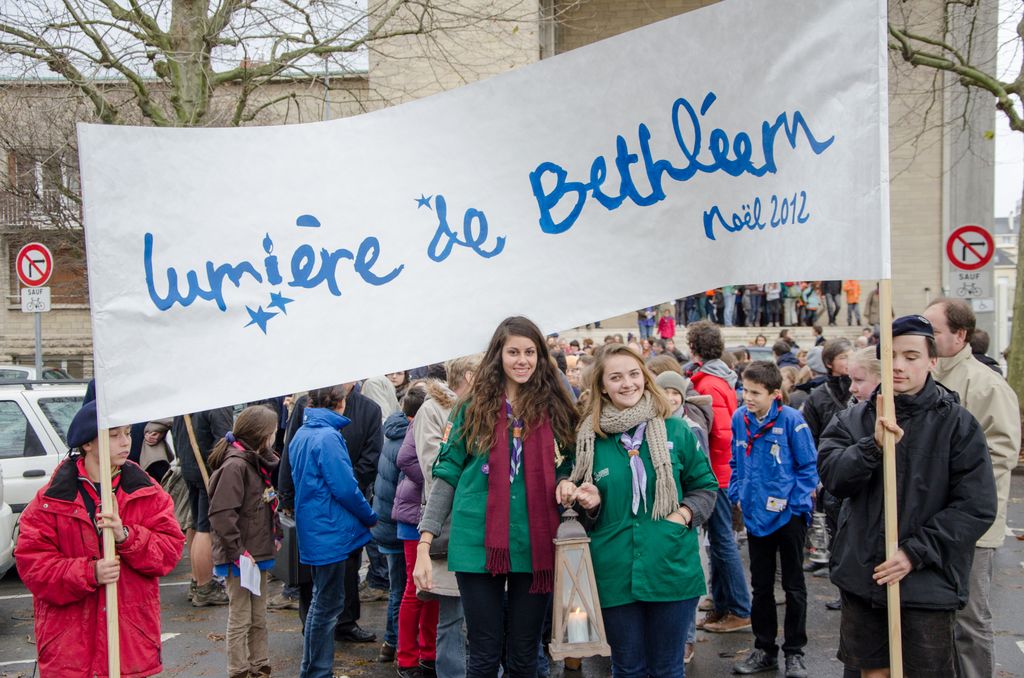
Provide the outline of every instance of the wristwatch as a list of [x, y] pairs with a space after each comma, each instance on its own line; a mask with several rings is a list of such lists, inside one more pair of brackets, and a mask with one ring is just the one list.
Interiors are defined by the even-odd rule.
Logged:
[[129, 531], [127, 527], [127, 526], [122, 525], [124, 540], [118, 544], [114, 545], [118, 546], [126, 542], [129, 535]]

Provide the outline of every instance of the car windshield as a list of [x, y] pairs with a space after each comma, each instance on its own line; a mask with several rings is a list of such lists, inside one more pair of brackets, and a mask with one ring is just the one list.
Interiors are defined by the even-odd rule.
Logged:
[[28, 379], [28, 373], [26, 370], [22, 370], [10, 368], [0, 368], [0, 380], [14, 380], [19, 381]]
[[41, 410], [60, 437], [66, 445], [67, 439], [67, 431], [74, 416], [81, 408], [84, 396], [67, 396], [63, 397], [41, 397], [38, 401]]

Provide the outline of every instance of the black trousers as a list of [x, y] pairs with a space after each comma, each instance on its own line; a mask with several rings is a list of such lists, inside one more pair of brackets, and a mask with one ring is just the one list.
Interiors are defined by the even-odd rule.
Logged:
[[[362, 548], [352, 552], [346, 562], [344, 587], [345, 591], [344, 607], [338, 618], [336, 633], [341, 633], [351, 630], [357, 623], [361, 614], [358, 588], [359, 584], [359, 571], [362, 561]], [[300, 618], [304, 626], [306, 617], [312, 598], [312, 581], [299, 586]]]
[[748, 533], [748, 544], [751, 574], [752, 600], [751, 624], [755, 639], [755, 647], [764, 651], [771, 656], [777, 656], [779, 647], [776, 642], [778, 626], [774, 589], [776, 570], [776, 555], [781, 563], [782, 584], [786, 601], [783, 650], [786, 655], [801, 654], [807, 643], [806, 624], [807, 595], [802, 566], [804, 546], [807, 532], [807, 522], [801, 517], [793, 517], [790, 522], [767, 536], [757, 537]]
[[[548, 608], [549, 594], [529, 594], [532, 578], [532, 573], [514, 573], [503, 575], [456, 573], [464, 611], [469, 651], [466, 678], [496, 678], [504, 644], [507, 654], [506, 675], [510, 678], [537, 678], [538, 649]], [[507, 582], [507, 621], [502, 613]]]

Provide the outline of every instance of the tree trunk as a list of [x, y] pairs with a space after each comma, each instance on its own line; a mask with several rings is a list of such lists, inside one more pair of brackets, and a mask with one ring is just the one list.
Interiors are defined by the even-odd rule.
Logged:
[[1022, 418], [1024, 418], [1024, 236], [1020, 230], [1024, 225], [1024, 187], [1022, 187], [1022, 208], [1019, 213], [1015, 292], [1013, 304], [1013, 317], [1011, 329], [1011, 338], [1007, 360], [1009, 384], [1017, 394], [1019, 401], [1022, 406]]
[[208, 2], [204, 0], [173, 0], [169, 32], [170, 50], [168, 50], [170, 78], [172, 84], [171, 101], [175, 114], [175, 122], [181, 126], [201, 126], [207, 113], [211, 88], [210, 57], [210, 47], [207, 41]]

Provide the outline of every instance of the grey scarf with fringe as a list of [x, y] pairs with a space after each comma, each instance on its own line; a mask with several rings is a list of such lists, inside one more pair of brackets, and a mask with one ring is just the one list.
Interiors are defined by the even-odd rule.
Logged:
[[[656, 414], [650, 392], [645, 392], [641, 400], [634, 406], [625, 410], [619, 410], [609, 403], [603, 405], [600, 418], [600, 427], [604, 434], [618, 434], [632, 429], [641, 423], [647, 422], [645, 435], [656, 476], [655, 499], [650, 516], [655, 520], [665, 518], [679, 507], [677, 492], [667, 441], [667, 433], [664, 419]], [[582, 419], [577, 435], [576, 459], [571, 478], [574, 483], [593, 482], [594, 451], [596, 434], [590, 416]]]

